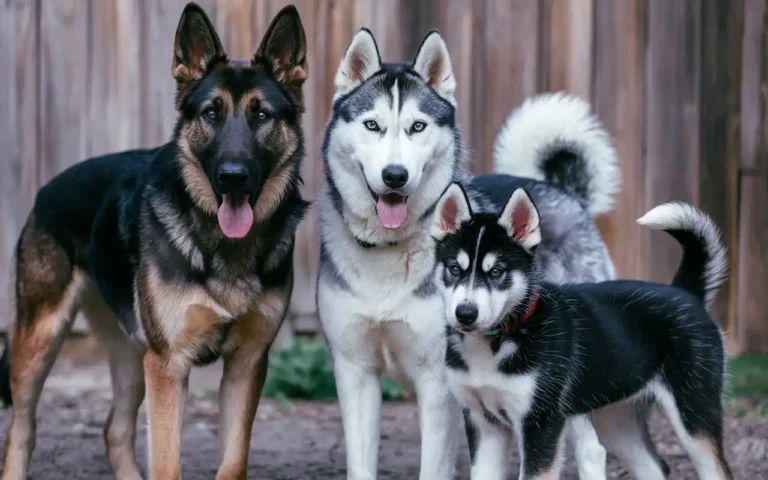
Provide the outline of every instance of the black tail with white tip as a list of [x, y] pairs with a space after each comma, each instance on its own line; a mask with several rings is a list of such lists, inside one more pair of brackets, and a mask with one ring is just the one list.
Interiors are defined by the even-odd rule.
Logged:
[[719, 230], [710, 217], [692, 206], [681, 202], [670, 202], [654, 207], [636, 222], [649, 228], [665, 231], [675, 238], [683, 247], [683, 257], [672, 284], [693, 293], [703, 301], [709, 311], [718, 289], [725, 280], [728, 273], [728, 261], [726, 249], [722, 243]]

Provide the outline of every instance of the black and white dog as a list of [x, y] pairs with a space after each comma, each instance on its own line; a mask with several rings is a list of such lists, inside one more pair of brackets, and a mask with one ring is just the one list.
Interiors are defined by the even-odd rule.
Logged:
[[[432, 234], [436, 241], [437, 279], [446, 304], [448, 346], [446, 352], [449, 385], [464, 409], [465, 426], [470, 441], [473, 479], [505, 479], [512, 433], [517, 436], [522, 459], [519, 479], [559, 479], [563, 456], [564, 432], [569, 423], [584, 432], [590, 425], [588, 414], [607, 405], [652, 397], [663, 407], [701, 478], [723, 480], [733, 478], [722, 450], [723, 409], [721, 404], [726, 356], [722, 332], [706, 311], [727, 270], [726, 253], [712, 219], [687, 204], [667, 203], [651, 210], [637, 222], [669, 233], [682, 244], [685, 253], [672, 285], [626, 280], [560, 285], [543, 282], [536, 250], [542, 239], [539, 211], [525, 189], [515, 189], [501, 214], [474, 213], [460, 184], [451, 185], [438, 203]], [[588, 473], [588, 478], [604, 478], [604, 471]]]

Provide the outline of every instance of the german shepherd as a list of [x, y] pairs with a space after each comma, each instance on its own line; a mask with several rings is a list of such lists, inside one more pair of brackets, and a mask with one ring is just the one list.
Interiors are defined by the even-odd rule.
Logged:
[[219, 393], [221, 453], [217, 479], [246, 479], [250, 434], [267, 369], [267, 353], [284, 318], [292, 290], [292, 257], [296, 227], [309, 205], [300, 197], [300, 168], [304, 154], [301, 117], [304, 110], [302, 85], [308, 75], [305, 34], [296, 7], [288, 6], [276, 15], [251, 61], [229, 61], [211, 22], [200, 7], [191, 3], [184, 8], [175, 36], [172, 72], [177, 83], [176, 106], [178, 117], [172, 140], [159, 148], [123, 152], [90, 159], [59, 174], [40, 190], [16, 247], [16, 322], [11, 341], [10, 364], [1, 380], [10, 390], [14, 411], [5, 446], [2, 480], [26, 480], [28, 463], [35, 445], [36, 407], [45, 379], [77, 311], [82, 311], [109, 354], [114, 399], [103, 432], [112, 473], [119, 479], [141, 479], [134, 449], [136, 415], [146, 393], [148, 416], [149, 473], [152, 479], [181, 479], [180, 454], [181, 423], [190, 368], [224, 358], [224, 371]]

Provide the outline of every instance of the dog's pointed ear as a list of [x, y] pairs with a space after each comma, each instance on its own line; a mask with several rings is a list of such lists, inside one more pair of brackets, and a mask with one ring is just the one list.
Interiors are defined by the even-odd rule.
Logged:
[[381, 68], [381, 60], [376, 41], [371, 31], [366, 28], [361, 28], [356, 34], [345, 52], [338, 69], [335, 78], [335, 98], [350, 91], [362, 83], [375, 73]]
[[512, 194], [499, 218], [498, 224], [504, 228], [509, 236], [513, 238], [525, 248], [532, 251], [538, 246], [541, 240], [540, 223], [540, 219], [538, 211], [533, 201], [525, 189], [519, 187]]
[[260, 45], [255, 54], [252, 62], [254, 65], [261, 64], [266, 66], [278, 82], [291, 88], [300, 90], [303, 83], [308, 77], [307, 44], [305, 32], [298, 11], [295, 6], [289, 5], [280, 10], [272, 21], [265, 34]]
[[437, 202], [435, 213], [434, 222], [431, 231], [431, 236], [437, 240], [443, 239], [446, 235], [457, 232], [463, 223], [471, 220], [472, 212], [468, 199], [461, 185], [457, 183], [452, 183]]
[[174, 56], [172, 66], [172, 71], [179, 91], [186, 89], [190, 84], [202, 78], [212, 66], [219, 62], [226, 61], [227, 57], [220, 40], [210, 20], [201, 7], [190, 1], [183, 10], [176, 32], [174, 44]]
[[455, 96], [456, 82], [449, 53], [445, 41], [437, 30], [433, 30], [427, 34], [420, 47], [417, 55], [413, 63], [413, 68], [436, 92], [455, 106], [456, 105]]

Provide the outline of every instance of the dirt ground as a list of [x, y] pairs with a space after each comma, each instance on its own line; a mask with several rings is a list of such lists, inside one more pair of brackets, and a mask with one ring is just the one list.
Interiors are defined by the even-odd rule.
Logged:
[[[83, 351], [59, 359], [47, 384], [38, 411], [38, 439], [31, 465], [30, 477], [37, 480], [58, 479], [110, 479], [102, 438], [102, 425], [108, 411], [111, 393], [106, 365], [83, 360]], [[345, 457], [339, 408], [336, 404], [314, 403], [281, 404], [275, 401], [263, 400], [253, 431], [248, 479], [344, 479]], [[196, 370], [190, 384], [190, 396], [185, 414], [182, 451], [184, 479], [189, 480], [214, 479], [218, 452], [216, 388], [220, 366], [214, 365], [205, 369]], [[379, 465], [379, 479], [409, 479], [418, 477], [419, 443], [418, 419], [415, 405], [408, 403], [385, 403], [381, 428], [382, 434]], [[726, 421], [727, 454], [737, 479], [768, 479], [768, 418], [749, 413]], [[663, 415], [654, 412], [652, 419], [652, 433], [661, 453], [673, 469], [671, 479], [697, 479], [688, 459], [683, 453]], [[137, 448], [141, 465], [145, 466], [145, 411], [141, 407]], [[457, 478], [468, 478], [468, 457], [466, 443], [463, 438]], [[614, 459], [609, 460], [609, 478], [632, 478]], [[4, 442], [11, 411], [4, 410], [0, 412], [0, 442]], [[577, 479], [570, 450], [564, 479]], [[511, 451], [510, 458], [516, 473], [518, 462], [517, 451]]]

